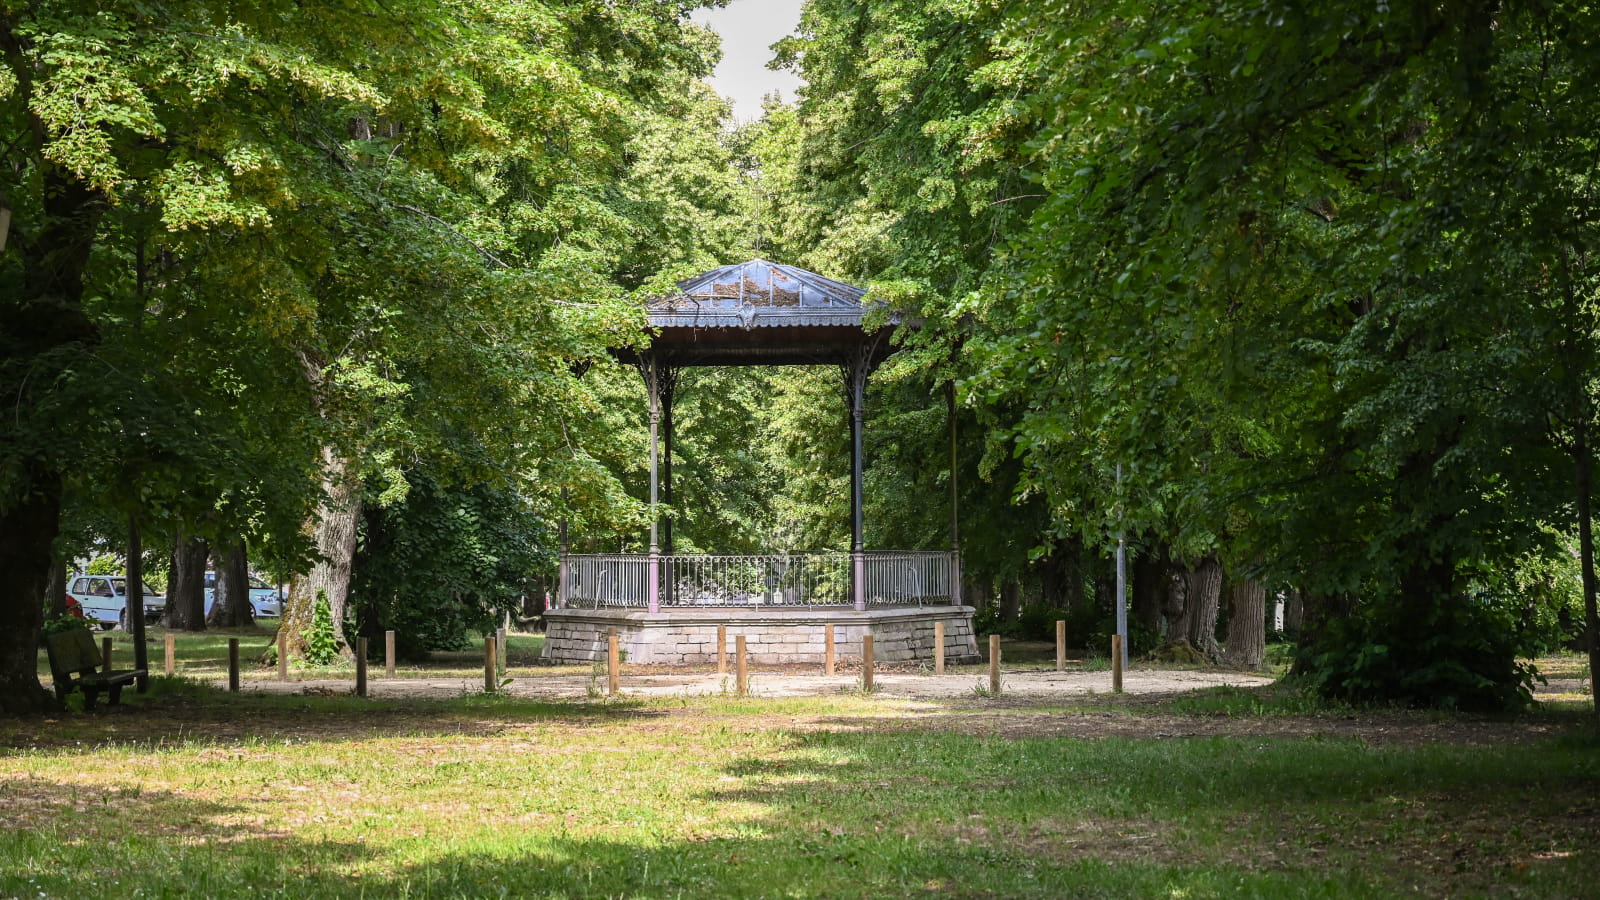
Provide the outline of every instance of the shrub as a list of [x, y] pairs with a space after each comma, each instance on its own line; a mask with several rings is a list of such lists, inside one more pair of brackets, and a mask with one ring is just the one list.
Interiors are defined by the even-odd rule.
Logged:
[[1518, 661], [1517, 631], [1500, 609], [1476, 599], [1463, 599], [1445, 609], [1419, 610], [1394, 601], [1370, 603], [1356, 615], [1334, 621], [1315, 646], [1298, 650], [1308, 684], [1325, 698], [1360, 704], [1389, 704], [1480, 711], [1507, 711], [1527, 707], [1532, 701], [1531, 684], [1538, 674], [1532, 666]]
[[330, 604], [325, 591], [318, 589], [312, 622], [305, 635], [306, 647], [304, 657], [305, 664], [309, 666], [328, 666], [334, 664], [339, 659], [337, 639], [333, 627]]

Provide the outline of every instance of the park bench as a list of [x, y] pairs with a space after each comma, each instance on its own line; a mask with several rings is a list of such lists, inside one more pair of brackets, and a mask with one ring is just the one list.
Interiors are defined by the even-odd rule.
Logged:
[[101, 671], [103, 660], [88, 629], [74, 628], [46, 635], [46, 646], [57, 696], [62, 701], [75, 687], [83, 691], [86, 706], [91, 706], [102, 690], [107, 691], [110, 705], [118, 705], [123, 686], [147, 675], [147, 670], [113, 670]]

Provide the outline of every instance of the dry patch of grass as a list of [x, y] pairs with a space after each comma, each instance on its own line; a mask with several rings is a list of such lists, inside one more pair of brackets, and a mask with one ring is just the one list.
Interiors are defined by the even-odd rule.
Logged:
[[370, 702], [351, 697], [235, 696], [163, 681], [156, 692], [116, 710], [0, 726], [0, 896], [113, 896], [154, 895], [344, 897], [360, 890], [379, 896], [692, 897], [1065, 896], [1145, 897], [1320, 896], [1584, 896], [1600, 863], [1600, 750], [1578, 716], [1556, 712], [1502, 720], [1314, 709], [1268, 692], [1219, 691], [1184, 700], [1091, 700], [1070, 708], [899, 700], [862, 696], [543, 702], [500, 697]]

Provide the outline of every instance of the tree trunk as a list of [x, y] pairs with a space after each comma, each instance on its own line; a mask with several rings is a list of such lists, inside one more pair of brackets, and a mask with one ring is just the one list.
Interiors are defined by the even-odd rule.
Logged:
[[1254, 579], [1236, 580], [1230, 587], [1230, 612], [1226, 642], [1226, 660], [1230, 666], [1257, 670], [1264, 663], [1265, 636], [1265, 590], [1261, 581]]
[[1206, 555], [1187, 575], [1187, 601], [1180, 634], [1197, 650], [1211, 659], [1220, 659], [1221, 653], [1215, 636], [1223, 574], [1220, 562], [1212, 555]]
[[1184, 615], [1187, 609], [1188, 582], [1183, 572], [1175, 567], [1169, 566], [1167, 570], [1166, 586], [1162, 595], [1161, 614], [1165, 623], [1167, 640], [1172, 641], [1188, 638], [1182, 633]]
[[[126, 600], [124, 608], [125, 625], [133, 642], [134, 668], [148, 673], [148, 648], [146, 644], [145, 613], [142, 534], [137, 515], [129, 515], [127, 557], [125, 576]], [[137, 679], [137, 691], [142, 694], [148, 690], [148, 674]]]
[[1304, 590], [1299, 592], [1300, 600], [1300, 626], [1296, 641], [1296, 648], [1300, 651], [1313, 651], [1297, 653], [1290, 669], [1291, 676], [1309, 675], [1314, 672], [1313, 652], [1326, 633], [1330, 623], [1353, 614], [1357, 598], [1347, 594], [1326, 595]]
[[249, 598], [248, 565], [245, 544], [241, 541], [235, 541], [226, 549], [215, 554], [215, 569], [216, 577], [211, 610], [206, 620], [208, 627], [229, 628], [245, 627], [254, 623], [254, 610]]
[[[20, 254], [21, 290], [0, 291], [0, 392], [9, 413], [0, 421], [0, 447], [4, 447], [14, 476], [0, 505], [0, 714], [41, 713], [54, 707], [54, 698], [38, 680], [38, 636], [43, 617], [41, 600], [49, 580], [53, 541], [58, 532], [63, 487], [59, 465], [44, 447], [60, 443], [43, 439], [56, 426], [40, 420], [35, 411], [41, 392], [54, 390], [63, 368], [91, 351], [99, 335], [82, 310], [83, 276], [106, 205], [104, 198], [71, 173], [45, 160], [38, 163], [42, 217], [35, 223], [16, 222], [13, 251]], [[35, 116], [21, 130], [32, 141], [11, 146], [17, 159], [39, 159], [39, 141], [47, 131]], [[23, 66], [11, 91], [25, 109], [31, 94], [31, 73]], [[81, 350], [75, 353], [60, 352], [74, 344]]]
[[1296, 589], [1288, 592], [1285, 603], [1283, 623], [1283, 630], [1286, 635], [1298, 636], [1302, 628], [1304, 613], [1304, 592]]
[[963, 577], [963, 604], [973, 608], [976, 614], [980, 614], [989, 609], [992, 602], [992, 593], [989, 581], [985, 579], [971, 579]]
[[21, 500], [0, 510], [0, 715], [18, 715], [43, 712], [54, 707], [54, 696], [41, 685], [37, 676], [39, 631], [44, 617], [41, 601], [52, 565], [51, 546], [58, 529], [61, 494], [60, 480], [31, 465], [27, 471], [34, 489]]
[[292, 578], [289, 599], [279, 628], [285, 629], [291, 654], [303, 654], [305, 645], [304, 633], [311, 625], [319, 590], [327, 595], [336, 639], [342, 651], [347, 648], [343, 629], [348, 591], [362, 504], [357, 485], [350, 472], [350, 463], [329, 448], [324, 448], [325, 472], [323, 482], [323, 496], [316, 518], [310, 525], [319, 557], [309, 573], [296, 575]]
[[51, 564], [46, 590], [45, 601], [49, 617], [58, 617], [66, 614], [66, 562], [58, 559]]
[[1020, 582], [1016, 579], [1010, 579], [1002, 587], [1000, 593], [1000, 603], [998, 613], [998, 621], [1003, 624], [1015, 621], [1019, 617], [1021, 601], [1021, 589]]
[[1162, 606], [1169, 580], [1164, 549], [1159, 544], [1135, 556], [1131, 578], [1131, 616], [1152, 634], [1159, 633]]
[[1082, 590], [1081, 577], [1078, 569], [1079, 549], [1077, 542], [1056, 542], [1051, 552], [1040, 561], [1039, 566], [1042, 599], [1044, 603], [1054, 609], [1064, 611], [1074, 608], [1081, 597]]
[[1116, 587], [1117, 587], [1114, 561], [1102, 560], [1096, 567], [1094, 581], [1094, 596], [1095, 604], [1094, 611], [1100, 616], [1111, 616], [1115, 614], [1117, 606]]
[[174, 541], [163, 622], [166, 628], [202, 632], [206, 626], [204, 604], [204, 577], [208, 555], [208, 544], [204, 539], [184, 534], [181, 529], [174, 535]]
[[1574, 485], [1577, 505], [1580, 545], [1580, 570], [1585, 612], [1585, 629], [1588, 647], [1591, 705], [1596, 718], [1600, 720], [1600, 691], [1595, 690], [1600, 681], [1600, 615], [1597, 611], [1597, 588], [1594, 558], [1594, 545], [1592, 523], [1592, 467], [1586, 421], [1581, 420], [1576, 432], [1574, 458], [1576, 463]]

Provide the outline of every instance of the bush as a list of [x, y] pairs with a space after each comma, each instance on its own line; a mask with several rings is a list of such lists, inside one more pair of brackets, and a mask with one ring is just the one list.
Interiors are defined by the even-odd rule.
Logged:
[[330, 666], [339, 660], [338, 643], [333, 627], [330, 604], [325, 591], [318, 589], [312, 622], [305, 634], [306, 647], [304, 657], [304, 664], [315, 667]]
[[1024, 607], [1017, 618], [1006, 630], [1008, 636], [1023, 640], [1042, 641], [1055, 641], [1055, 622], [1066, 617], [1066, 611], [1052, 605], [1041, 603], [1033, 603]]
[[1305, 662], [1303, 677], [1316, 692], [1326, 698], [1360, 704], [1387, 704], [1480, 711], [1506, 711], [1524, 708], [1532, 702], [1531, 685], [1537, 674], [1532, 666], [1518, 661], [1518, 638], [1512, 622], [1492, 604], [1469, 598], [1442, 609], [1420, 611], [1392, 601], [1371, 603], [1358, 614], [1332, 622], [1317, 645], [1297, 651], [1296, 658]]
[[[1153, 654], [1163, 643], [1161, 636], [1130, 616], [1128, 620], [1128, 654], [1130, 658], [1147, 657]], [[1111, 656], [1111, 638], [1115, 633], [1115, 617], [1105, 617], [1097, 622], [1090, 634], [1090, 638], [1086, 647], [1091, 653]]]

